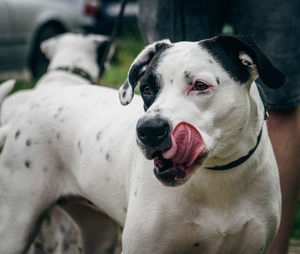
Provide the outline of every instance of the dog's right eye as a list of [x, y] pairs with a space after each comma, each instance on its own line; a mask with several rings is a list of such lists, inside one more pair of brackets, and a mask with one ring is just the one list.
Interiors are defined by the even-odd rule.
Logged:
[[147, 95], [151, 95], [153, 92], [152, 88], [150, 86], [146, 85], [141, 88], [141, 93]]
[[196, 81], [194, 84], [194, 85], [193, 89], [197, 91], [204, 91], [208, 89], [209, 87], [207, 84], [201, 81]]

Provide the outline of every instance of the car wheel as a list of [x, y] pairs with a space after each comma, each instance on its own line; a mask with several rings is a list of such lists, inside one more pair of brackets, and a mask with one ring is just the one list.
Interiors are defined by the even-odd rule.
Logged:
[[30, 62], [29, 64], [32, 75], [35, 80], [39, 79], [46, 71], [48, 66], [49, 62], [45, 55], [42, 52], [40, 48], [40, 43], [49, 38], [64, 32], [64, 30], [53, 25], [47, 25], [41, 29], [36, 39], [33, 47], [33, 51]]

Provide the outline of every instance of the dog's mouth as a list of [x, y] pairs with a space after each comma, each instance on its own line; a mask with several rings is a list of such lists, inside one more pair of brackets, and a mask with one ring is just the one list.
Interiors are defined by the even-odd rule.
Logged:
[[194, 126], [185, 122], [180, 122], [174, 129], [171, 136], [172, 143], [171, 148], [164, 152], [157, 152], [154, 161], [154, 173], [157, 178], [165, 185], [170, 186], [176, 186], [181, 185], [187, 181], [191, 175], [195, 172], [196, 168], [202, 164], [206, 157], [208, 153], [204, 142], [201, 135]]

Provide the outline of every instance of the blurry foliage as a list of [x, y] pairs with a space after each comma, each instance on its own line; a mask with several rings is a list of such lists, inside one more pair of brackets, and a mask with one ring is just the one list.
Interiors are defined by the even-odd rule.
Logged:
[[294, 224], [293, 230], [291, 236], [293, 238], [295, 238], [300, 239], [300, 201], [299, 199], [297, 212], [296, 214]]
[[117, 89], [123, 84], [126, 79], [129, 68], [131, 64], [140, 51], [144, 48], [145, 45], [143, 41], [140, 33], [137, 27], [132, 28], [125, 31], [122, 31], [120, 37], [117, 38], [116, 43], [116, 51], [110, 63], [109, 68], [105, 72], [102, 80], [101, 85], [112, 87]]

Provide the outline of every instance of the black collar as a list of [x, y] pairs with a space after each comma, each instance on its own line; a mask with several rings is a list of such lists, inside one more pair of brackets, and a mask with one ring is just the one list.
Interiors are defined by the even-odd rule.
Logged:
[[257, 139], [256, 145], [244, 156], [240, 157], [240, 158], [227, 164], [219, 166], [207, 167], [206, 168], [206, 169], [222, 171], [222, 170], [226, 170], [231, 169], [240, 165], [244, 162], [249, 159], [256, 150], [260, 142], [262, 134], [263, 127], [262, 127], [258, 136]]
[[95, 84], [95, 82], [91, 76], [87, 72], [80, 68], [74, 67], [57, 67], [53, 69], [50, 70], [52, 71], [59, 70], [68, 72], [73, 74], [78, 75], [93, 84], [94, 82]]

